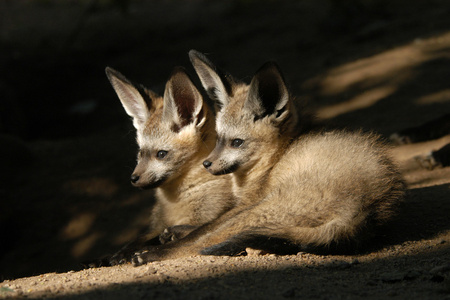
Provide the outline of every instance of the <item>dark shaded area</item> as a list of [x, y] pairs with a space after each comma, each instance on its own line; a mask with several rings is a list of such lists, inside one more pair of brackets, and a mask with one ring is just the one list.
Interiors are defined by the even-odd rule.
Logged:
[[431, 120], [425, 123], [415, 127], [403, 129], [398, 132], [399, 137], [403, 137], [400, 143], [414, 143], [419, 142], [426, 141], [439, 138], [448, 134], [450, 134], [450, 113], [442, 116], [436, 119]]
[[450, 229], [450, 219], [447, 217], [450, 210], [450, 204], [447, 200], [450, 189], [450, 184], [414, 189], [409, 190], [406, 196], [406, 199], [399, 209], [398, 216], [380, 231], [380, 242], [379, 246], [399, 244], [409, 241], [417, 241], [423, 239], [431, 238], [439, 233]]
[[[274, 60], [278, 62], [292, 91], [308, 98], [314, 108], [340, 103], [369, 89], [389, 83], [402, 73], [389, 73], [377, 81], [358, 83], [341, 92], [329, 95], [323, 93], [319, 84], [304, 84], [311, 78], [320, 77], [334, 67], [368, 57], [413, 41], [441, 35], [450, 31], [450, 3], [446, 0], [435, 0], [426, 2], [337, 0], [309, 1], [255, 1], [249, 0], [219, 1], [183, 0], [163, 1], [32, 1], [19, 0], [0, 2], [0, 166], [0, 235], [0, 279], [13, 278], [46, 272], [78, 269], [81, 261], [114, 252], [144, 229], [153, 201], [151, 192], [134, 189], [129, 182], [135, 159], [134, 130], [106, 78], [104, 71], [105, 66], [114, 67], [129, 78], [161, 92], [174, 66], [183, 65], [193, 74], [187, 54], [191, 48], [208, 54], [215, 63], [245, 82], [265, 61]], [[429, 52], [439, 58], [426, 60], [408, 72], [412, 75], [397, 85], [394, 93], [367, 107], [338, 115], [331, 120], [341, 126], [378, 130], [385, 135], [435, 118], [450, 110], [450, 101], [444, 101], [418, 105], [416, 99], [448, 88], [450, 75], [449, 48], [441, 48], [439, 53]], [[450, 228], [449, 218], [448, 185], [412, 190], [400, 216], [380, 242], [390, 244], [430, 237]], [[216, 279], [206, 279], [189, 285], [134, 286], [143, 290], [143, 295], [172, 294], [214, 283]], [[242, 272], [242, 277], [226, 276], [225, 286], [244, 288], [243, 280], [254, 275]], [[254, 278], [256, 286], [261, 286], [272, 277], [281, 276], [279, 272], [260, 273]], [[114, 293], [126, 295], [127, 285], [116, 290], [99, 291], [110, 296]], [[297, 281], [308, 274], [308, 269], [292, 270]], [[323, 274], [316, 269], [317, 284], [314, 288], [318, 294]], [[278, 295], [288, 289], [287, 285], [271, 292]], [[224, 291], [212, 289], [211, 297]], [[346, 271], [345, 276], [359, 276], [350, 271]], [[264, 295], [267, 287], [258, 291], [258, 295]]]
[[446, 167], [450, 166], [450, 144], [447, 144], [447, 145], [443, 147], [436, 151], [433, 151], [432, 154], [435, 160], [436, 160], [438, 164], [444, 167]]

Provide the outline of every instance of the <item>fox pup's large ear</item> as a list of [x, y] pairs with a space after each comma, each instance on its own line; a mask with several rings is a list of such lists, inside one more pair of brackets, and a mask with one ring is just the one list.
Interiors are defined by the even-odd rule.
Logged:
[[232, 94], [232, 87], [234, 80], [231, 75], [223, 73], [223, 72], [216, 68], [212, 62], [206, 58], [206, 56], [199, 52], [195, 50], [190, 50], [189, 55], [191, 62], [195, 70], [199, 77], [201, 82], [209, 97], [214, 100], [219, 102], [218, 104], [222, 106], [226, 105], [228, 103], [228, 99]]
[[[117, 71], [109, 67], [107, 67], [105, 71], [108, 78], [112, 86], [116, 92], [127, 114], [133, 118], [133, 124], [136, 129], [140, 129], [144, 124], [150, 114], [148, 105], [142, 94], [140, 92], [138, 88], [130, 82], [127, 78]], [[148, 102], [152, 99], [147, 99]]]
[[251, 82], [247, 98], [243, 108], [248, 110], [255, 115], [255, 119], [260, 119], [271, 114], [276, 119], [283, 118], [286, 112], [289, 100], [289, 93], [280, 70], [276, 63], [272, 62], [266, 62], [255, 74]]
[[171, 120], [173, 123], [172, 129], [177, 132], [187, 125], [194, 123], [196, 127], [200, 127], [206, 122], [206, 115], [203, 110], [203, 100], [201, 95], [183, 68], [179, 67], [174, 70], [174, 71], [165, 88], [164, 99], [163, 118], [166, 120]]

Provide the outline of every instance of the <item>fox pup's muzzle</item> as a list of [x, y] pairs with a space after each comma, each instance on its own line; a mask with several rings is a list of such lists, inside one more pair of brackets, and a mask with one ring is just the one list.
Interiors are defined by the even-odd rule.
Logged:
[[209, 172], [213, 175], [224, 175], [236, 171], [238, 167], [238, 164], [235, 164], [227, 168], [223, 168], [217, 167], [218, 164], [216, 163], [213, 167], [213, 162], [209, 161], [210, 160], [205, 160], [203, 163], [203, 165], [207, 170]]
[[131, 182], [133, 186], [143, 189], [151, 189], [159, 187], [160, 185], [164, 183], [167, 178], [168, 177], [162, 177], [164, 178], [150, 180], [146, 179], [146, 176], [141, 177], [141, 176], [134, 173], [131, 176]]

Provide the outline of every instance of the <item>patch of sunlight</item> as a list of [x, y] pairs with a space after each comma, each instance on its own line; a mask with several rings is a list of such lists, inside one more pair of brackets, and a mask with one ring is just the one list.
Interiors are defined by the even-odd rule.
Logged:
[[390, 84], [399, 84], [410, 76], [397, 78], [396, 74], [405, 74], [404, 72], [408, 71], [413, 67], [422, 63], [427, 60], [427, 55], [422, 52], [420, 48], [414, 47], [406, 46], [392, 50], [367, 58], [358, 60], [337, 68], [333, 69], [327, 73], [319, 76], [310, 80], [305, 83], [306, 87], [311, 86], [318, 86], [321, 94], [328, 96], [339, 94], [344, 92], [348, 89], [354, 87], [364, 88], [364, 85], [374, 85], [382, 83], [388, 78]]
[[64, 228], [61, 233], [63, 239], [73, 239], [78, 238], [84, 235], [88, 232], [95, 220], [96, 216], [92, 213], [83, 213], [78, 215], [73, 218], [69, 222]]
[[399, 85], [409, 78], [408, 73], [413, 71], [416, 67], [428, 61], [450, 56], [447, 50], [450, 46], [450, 32], [435, 37], [426, 39], [418, 39], [409, 43], [409, 44], [392, 49], [373, 56], [357, 60], [330, 70], [330, 71], [309, 80], [304, 83], [304, 88], [319, 88], [319, 92], [323, 95], [327, 96], [331, 96], [346, 92], [349, 88], [358, 88], [362, 90], [378, 85], [386, 83]]
[[380, 100], [387, 97], [392, 94], [396, 91], [396, 86], [387, 86], [385, 87], [375, 88], [364, 92], [347, 101], [339, 103], [334, 105], [322, 107], [317, 110], [317, 117], [322, 119], [326, 119], [335, 117], [341, 114], [360, 109], [368, 107], [374, 104]]
[[66, 183], [63, 188], [75, 194], [78, 194], [90, 196], [97, 196], [110, 197], [114, 195], [118, 190], [118, 186], [114, 182], [109, 179], [103, 178], [89, 178], [85, 179], [80, 179], [72, 180]]
[[438, 103], [450, 102], [450, 89], [446, 89], [432, 94], [421, 97], [416, 100], [416, 104], [422, 105]]
[[101, 237], [99, 233], [93, 233], [83, 238], [76, 242], [71, 251], [72, 256], [75, 257], [80, 257], [89, 251], [97, 240]]

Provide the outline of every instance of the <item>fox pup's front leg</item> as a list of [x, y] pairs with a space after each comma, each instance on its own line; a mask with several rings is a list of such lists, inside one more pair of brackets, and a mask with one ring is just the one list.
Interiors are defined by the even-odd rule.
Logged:
[[133, 241], [128, 243], [119, 250], [112, 255], [105, 255], [104, 257], [96, 259], [85, 261], [81, 263], [84, 268], [92, 268], [106, 266], [112, 266], [126, 263], [131, 262], [133, 257], [136, 253], [153, 245], [158, 245], [160, 244], [158, 236], [153, 235], [153, 238], [148, 235], [150, 234], [141, 234], [137, 239]]
[[142, 235], [135, 240], [127, 244], [109, 258], [109, 265], [113, 266], [115, 265], [124, 264], [132, 261], [133, 256], [138, 252], [145, 248], [159, 244], [159, 237], [156, 237], [148, 239], [147, 235]]
[[113, 255], [109, 259], [109, 264], [112, 265], [124, 264], [132, 261], [132, 258], [138, 253], [144, 252], [153, 247], [173, 241], [178, 240], [183, 238], [198, 227], [193, 225], [178, 225], [166, 228], [158, 237], [150, 238], [144, 234], [139, 237], [134, 241], [129, 243], [123, 247]]
[[[209, 238], [203, 239], [200, 237], [193, 239], [188, 237], [184, 239], [175, 241], [161, 246], [148, 247], [144, 250], [136, 253], [132, 258], [132, 262], [134, 266], [142, 265], [151, 262], [192, 255], [236, 256], [246, 255], [246, 248], [251, 248], [261, 250], [268, 253], [272, 253], [280, 255], [294, 254], [301, 250], [301, 246], [295, 244], [285, 239], [265, 235], [255, 234], [250, 231], [244, 231], [229, 238], [223, 239], [218, 243], [213, 243], [211, 240], [215, 239], [215, 234]], [[220, 239], [221, 232], [216, 233]], [[197, 235], [194, 232], [193, 236]]]
[[[132, 258], [138, 253], [144, 252], [153, 247], [173, 241], [178, 240], [183, 238], [198, 227], [193, 225], [177, 225], [170, 227], [166, 228], [158, 237], [148, 238], [148, 235], [143, 235], [139, 237], [134, 241], [129, 243], [123, 247], [109, 258], [109, 265], [113, 265], [124, 264], [130, 262], [132, 262]], [[106, 265], [108, 264], [102, 261], [102, 265]]]
[[135, 266], [140, 266], [150, 262], [159, 261], [163, 260], [165, 253], [164, 249], [160, 249], [160, 247], [156, 246], [154, 247], [150, 247], [144, 250], [135, 253], [135, 254], [131, 259], [131, 263]]
[[205, 249], [194, 240], [190, 242], [188, 238], [186, 238], [158, 246], [153, 246], [147, 247], [141, 251], [135, 253], [131, 260], [132, 264], [135, 266], [139, 266], [151, 262], [196, 255], [222, 255], [235, 256], [246, 253], [242, 243], [235, 243], [234, 241], [224, 242], [217, 245], [213, 245]]

